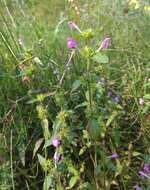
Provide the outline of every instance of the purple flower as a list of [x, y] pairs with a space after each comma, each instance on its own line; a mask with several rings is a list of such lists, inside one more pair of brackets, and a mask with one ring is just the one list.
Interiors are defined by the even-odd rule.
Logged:
[[61, 156], [61, 155], [56, 152], [55, 151], [53, 158], [53, 159], [56, 165], [60, 160]]
[[142, 170], [140, 172], [139, 170], [139, 174], [142, 178], [146, 178], [150, 179], [150, 164], [146, 164], [148, 163], [144, 164], [144, 166]]
[[139, 174], [143, 179], [146, 178], [150, 179], [150, 176], [147, 175], [149, 174], [147, 174], [143, 171], [139, 171]]
[[137, 185], [133, 187], [135, 188], [133, 189], [138, 190], [142, 190], [142, 188]]
[[120, 101], [120, 97], [119, 96], [115, 96], [113, 99], [113, 100], [115, 103], [119, 103]]
[[111, 159], [115, 159], [119, 158], [119, 155], [117, 153], [113, 153], [110, 157]]
[[59, 148], [60, 142], [60, 141], [56, 136], [52, 141], [52, 145], [57, 148], [58, 146]]
[[67, 40], [67, 47], [70, 49], [75, 49], [77, 47], [77, 43], [76, 42], [73, 38], [69, 37]]
[[150, 174], [150, 164], [146, 164], [148, 163], [144, 164], [143, 171], [144, 172], [147, 174]]
[[70, 21], [69, 23], [68, 21], [68, 25], [70, 29], [76, 29], [76, 24], [74, 22]]
[[108, 48], [110, 44], [110, 38], [105, 38], [102, 42], [100, 46], [97, 51], [97, 52], [103, 49], [108, 49]]

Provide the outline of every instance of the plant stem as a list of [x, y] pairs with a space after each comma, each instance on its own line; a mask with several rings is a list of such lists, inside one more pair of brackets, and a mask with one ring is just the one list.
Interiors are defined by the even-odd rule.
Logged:
[[14, 180], [13, 169], [13, 164], [12, 153], [13, 155], [12, 150], [12, 129], [11, 131], [10, 144], [10, 157], [11, 171], [11, 175], [12, 185], [12, 189], [15, 190]]
[[92, 105], [92, 92], [90, 80], [90, 61], [88, 57], [87, 62], [87, 75], [88, 89], [89, 99], [89, 103], [91, 115], [90, 114], [91, 118], [93, 114]]

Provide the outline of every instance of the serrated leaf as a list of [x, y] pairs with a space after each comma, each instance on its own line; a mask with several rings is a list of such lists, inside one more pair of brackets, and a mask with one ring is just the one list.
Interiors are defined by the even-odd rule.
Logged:
[[109, 62], [109, 58], [104, 54], [100, 53], [98, 53], [91, 58], [98, 63], [108, 63]]

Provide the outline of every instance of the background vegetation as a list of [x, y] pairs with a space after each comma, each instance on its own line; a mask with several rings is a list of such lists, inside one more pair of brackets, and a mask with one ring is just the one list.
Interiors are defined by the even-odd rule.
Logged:
[[[126, 190], [142, 188], [142, 190], [150, 190], [150, 168], [144, 177], [139, 174], [145, 164], [150, 164], [150, 82], [150, 2], [145, 0], [67, 0], [0, 0], [0, 7], [0, 104], [0, 190], [16, 189], [45, 190], [49, 189], [56, 190], [68, 189], [111, 190], [117, 189]], [[97, 54], [96, 51], [105, 37], [109, 37], [111, 41], [109, 48]], [[77, 43], [77, 48], [73, 50], [67, 48], [67, 37], [75, 39]], [[71, 30], [68, 26], [68, 21], [74, 21], [82, 32]], [[57, 148], [52, 145], [54, 137], [61, 143]], [[115, 158], [111, 156], [117, 154]]]

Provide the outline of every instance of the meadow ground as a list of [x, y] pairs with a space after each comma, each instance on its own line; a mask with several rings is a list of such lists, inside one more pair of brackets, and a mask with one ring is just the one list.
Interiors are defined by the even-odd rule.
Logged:
[[149, 0], [41, 0], [0, 0], [0, 7], [0, 135], [0, 190], [75, 190], [150, 190], [150, 4]]

